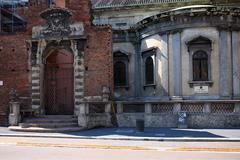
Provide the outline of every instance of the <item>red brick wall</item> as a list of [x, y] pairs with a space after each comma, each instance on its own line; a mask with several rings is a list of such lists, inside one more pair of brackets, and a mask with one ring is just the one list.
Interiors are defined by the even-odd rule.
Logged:
[[101, 95], [101, 90], [102, 86], [107, 86], [111, 88], [112, 89], [113, 88], [112, 75], [113, 70], [112, 67], [112, 31], [110, 27], [95, 27], [88, 30], [87, 29], [88, 37], [86, 49], [84, 60], [85, 60], [85, 83], [84, 81], [85, 89], [85, 94], [86, 96], [90, 96]]
[[90, 24], [92, 19], [91, 10], [91, 1], [89, 0], [66, 0], [66, 8], [68, 8], [73, 14], [72, 20], [73, 19], [75, 21], [79, 21], [84, 22], [85, 25], [89, 25]]
[[[27, 52], [26, 40], [31, 38], [31, 31], [33, 26], [40, 25], [46, 23], [40, 18], [39, 14], [47, 7], [47, 0], [31, 0], [28, 8], [24, 8], [18, 9], [18, 13], [28, 21], [27, 32], [10, 35], [0, 35], [0, 80], [4, 80], [4, 86], [0, 86], [0, 125], [3, 125], [7, 123], [9, 93], [11, 88], [16, 88], [20, 95], [21, 96], [30, 96], [31, 88], [31, 78], [29, 70], [29, 58]], [[102, 86], [106, 86], [111, 87], [111, 92], [113, 88], [112, 75], [112, 33], [111, 28], [106, 26], [100, 27], [91, 26], [91, 5], [90, 0], [66, 0], [66, 7], [73, 13], [72, 22], [84, 22], [87, 39], [86, 49], [84, 58], [86, 71], [85, 84], [85, 96], [92, 96], [101, 95], [101, 90]]]
[[65, 6], [65, 0], [55, 0], [55, 1], [57, 7], [61, 7], [64, 8]]
[[9, 107], [8, 102], [9, 104], [9, 93], [11, 89], [12, 88], [16, 88], [20, 96], [29, 96], [30, 91], [29, 89], [30, 87], [28, 61], [28, 56], [26, 47], [25, 42], [25, 35], [21, 34], [16, 34], [18, 35], [7, 35], [5, 36], [1, 35], [0, 40], [0, 80], [3, 81], [3, 86], [0, 86], [0, 115], [4, 115], [0, 117], [0, 125], [5, 124], [7, 119], [6, 118], [8, 113]]

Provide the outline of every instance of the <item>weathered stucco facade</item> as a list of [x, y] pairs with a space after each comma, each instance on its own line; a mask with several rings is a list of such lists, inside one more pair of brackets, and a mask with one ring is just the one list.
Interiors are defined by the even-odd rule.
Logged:
[[[186, 112], [188, 116], [186, 124], [190, 127], [195, 128], [230, 128], [239, 127], [239, 88], [240, 80], [239, 75], [240, 71], [239, 60], [240, 56], [239, 47], [240, 42], [239, 31], [239, 8], [231, 6], [236, 6], [238, 4], [232, 5], [230, 1], [226, 4], [222, 2], [199, 1], [194, 3], [199, 5], [176, 8], [170, 4], [164, 4], [165, 7], [156, 5], [146, 4], [138, 8], [133, 5], [123, 8], [121, 4], [115, 5], [105, 4], [105, 6], [95, 5], [94, 16], [94, 23], [99, 24], [111, 24], [113, 27], [113, 51], [114, 63], [124, 61], [114, 55], [120, 52], [124, 54], [129, 58], [126, 62], [126, 81], [125, 85], [115, 86], [114, 91], [114, 97], [118, 112], [117, 117], [119, 126], [131, 127], [136, 125], [136, 119], [145, 119], [145, 125], [149, 127], [177, 127], [179, 122], [179, 113]], [[193, 56], [198, 51], [202, 51], [206, 53], [208, 59], [206, 72], [208, 77], [204, 80], [195, 80], [194, 75]], [[153, 83], [146, 85], [146, 60], [149, 55], [152, 59], [153, 63]], [[179, 3], [179, 7], [186, 5]]]

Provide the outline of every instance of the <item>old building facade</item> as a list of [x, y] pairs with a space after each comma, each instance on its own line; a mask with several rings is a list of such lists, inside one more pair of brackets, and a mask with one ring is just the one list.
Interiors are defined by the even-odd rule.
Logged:
[[[66, 114], [75, 115], [79, 115], [81, 104], [85, 101], [103, 101], [103, 96], [105, 95], [104, 101], [108, 101], [108, 95], [112, 88], [112, 37], [112, 31], [110, 26], [94, 26], [91, 24], [90, 1], [85, 0], [81, 1], [71, 1], [64, 3], [60, 3], [63, 1], [56, 1], [56, 4], [51, 4], [47, 1], [29, 1], [28, 6], [17, 8], [16, 12], [28, 23], [25, 29], [15, 33], [10, 33], [2, 27], [1, 44], [1, 63], [1, 104], [1, 124], [8, 124], [8, 113], [16, 118], [16, 114], [11, 112], [15, 110], [9, 108], [9, 94], [12, 89], [16, 89], [20, 101], [23, 101], [26, 105], [20, 104], [20, 113], [31, 112], [27, 114], [39, 115], [52, 114], [62, 115]], [[4, 16], [7, 20], [8, 12], [6, 8], [1, 8]], [[10, 14], [10, 18], [18, 16]], [[11, 26], [17, 28], [17, 23], [16, 26]]]
[[119, 126], [131, 127], [135, 125], [137, 119], [145, 119], [145, 125], [151, 127], [175, 127], [178, 125], [179, 113], [186, 112], [188, 116], [187, 120], [188, 126], [192, 127], [209, 128], [239, 127], [239, 101], [240, 90], [239, 65], [240, 55], [239, 46], [240, 42], [239, 27], [239, 1], [175, 1], [172, 4], [167, 1], [148, 1], [144, 2], [130, 1], [126, 1], [123, 3], [116, 3], [102, 1], [94, 5], [94, 24], [111, 24], [113, 28], [114, 93], [113, 98], [116, 102], [118, 111], [117, 116]]
[[[0, 80], [4, 83], [0, 86], [1, 102], [1, 123], [7, 123], [9, 112], [9, 93], [13, 87], [23, 99], [30, 96], [30, 101], [27, 106], [20, 103], [20, 114], [32, 110], [35, 116], [61, 114], [77, 115], [79, 125], [90, 128], [96, 126], [110, 126], [117, 125], [121, 127], [134, 127], [137, 119], [144, 119], [146, 127], [176, 127], [180, 124], [193, 128], [236, 128], [240, 126], [240, 13], [239, 2], [235, 1], [222, 2], [208, 1], [157, 1], [146, 2], [130, 1], [111, 1], [92, 0], [92, 9], [89, 0], [79, 1], [57, 1], [53, 4], [46, 1], [35, 1], [31, 0], [28, 7], [21, 7], [16, 12], [24, 18], [16, 18], [16, 26], [26, 26], [26, 30], [20, 31], [15, 34], [2, 34], [0, 40], [0, 63], [1, 67]], [[2, 10], [3, 15], [7, 18], [8, 10]]]

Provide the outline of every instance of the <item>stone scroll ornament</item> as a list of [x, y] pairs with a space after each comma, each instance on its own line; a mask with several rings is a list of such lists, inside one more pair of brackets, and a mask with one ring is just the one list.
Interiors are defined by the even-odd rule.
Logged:
[[42, 31], [43, 35], [48, 36], [60, 36], [67, 35], [71, 33], [70, 22], [70, 17], [72, 16], [71, 12], [66, 9], [60, 8], [51, 8], [44, 11], [40, 14], [41, 17], [47, 21], [47, 25], [45, 29]]

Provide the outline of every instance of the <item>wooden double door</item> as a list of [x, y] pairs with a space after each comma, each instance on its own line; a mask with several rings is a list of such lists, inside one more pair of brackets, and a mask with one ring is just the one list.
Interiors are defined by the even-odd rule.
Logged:
[[46, 60], [45, 71], [45, 78], [44, 82], [45, 86], [45, 110], [46, 114], [51, 115], [66, 115], [73, 114], [74, 112], [74, 97], [73, 99], [74, 92], [73, 81], [74, 83], [73, 74], [73, 55], [67, 51], [62, 49], [63, 50], [56, 50], [51, 53], [47, 58]]

